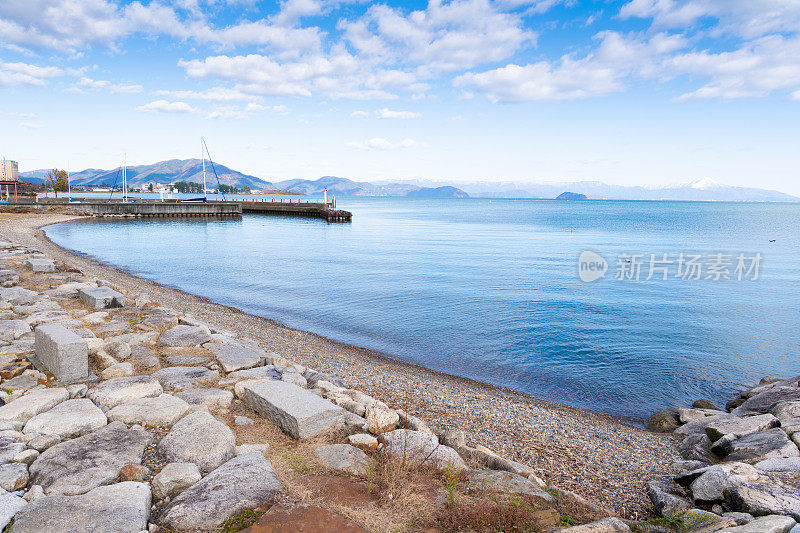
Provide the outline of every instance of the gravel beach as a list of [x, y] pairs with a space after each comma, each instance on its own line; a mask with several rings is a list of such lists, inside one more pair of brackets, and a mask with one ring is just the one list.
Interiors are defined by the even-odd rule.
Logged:
[[39, 227], [76, 218], [70, 215], [1, 213], [0, 218], [0, 237], [38, 250], [93, 277], [101, 278], [130, 295], [146, 294], [155, 301], [254, 340], [265, 348], [320, 371], [342, 377], [350, 384], [397, 408], [401, 408], [425, 420], [435, 429], [461, 429], [467, 432], [469, 445], [480, 444], [537, 469], [539, 476], [549, 483], [575, 492], [621, 516], [632, 519], [652, 515], [652, 506], [645, 492], [645, 481], [669, 475], [669, 465], [678, 458], [675, 437], [646, 431], [612, 417], [548, 402], [511, 390], [437, 372], [393, 359], [377, 352], [340, 343], [309, 332], [295, 330], [265, 318], [256, 316], [138, 277], [64, 249], [51, 242]]

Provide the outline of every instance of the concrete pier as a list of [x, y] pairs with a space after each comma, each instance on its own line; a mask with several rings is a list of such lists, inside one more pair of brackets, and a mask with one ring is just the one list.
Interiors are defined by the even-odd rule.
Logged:
[[283, 216], [292, 216], [323, 219], [329, 222], [351, 222], [353, 213], [347, 211], [334, 209], [327, 203], [321, 202], [297, 200], [271, 201], [227, 201], [189, 202], [174, 200], [137, 199], [131, 202], [123, 203], [118, 200], [96, 199], [87, 199], [79, 201], [67, 202], [66, 198], [40, 198], [35, 203], [23, 202], [26, 206], [43, 209], [54, 204], [86, 212], [98, 217], [237, 217], [244, 213]]
[[109, 202], [97, 202], [87, 201], [68, 205], [80, 209], [90, 211], [94, 216], [103, 217], [161, 217], [240, 216], [242, 212], [241, 206], [236, 203], [214, 202], [180, 202], [168, 203], [140, 201], [133, 203]]
[[323, 203], [301, 202], [288, 202], [265, 201], [263, 202], [254, 201], [252, 202], [240, 202], [243, 213], [263, 214], [285, 216], [295, 216], [311, 218], [320, 218], [330, 222], [350, 222], [353, 214], [347, 211], [331, 209], [327, 204]]

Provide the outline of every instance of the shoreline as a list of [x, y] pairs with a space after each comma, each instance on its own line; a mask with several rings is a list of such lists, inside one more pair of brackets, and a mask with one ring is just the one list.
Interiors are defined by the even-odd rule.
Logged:
[[669, 464], [677, 457], [675, 438], [646, 431], [621, 418], [543, 400], [511, 389], [436, 371], [372, 350], [335, 341], [310, 332], [292, 329], [273, 320], [248, 313], [135, 275], [56, 244], [48, 238], [42, 228], [52, 224], [85, 218], [71, 215], [4, 215], [0, 219], [0, 234], [13, 241], [28, 245], [98, 278], [103, 278], [132, 295], [145, 294], [163, 304], [253, 339], [261, 346], [304, 364], [347, 380], [351, 385], [423, 419], [436, 430], [459, 429], [466, 431], [468, 443], [486, 445], [505, 456], [530, 465], [548, 482], [572, 491], [609, 507], [623, 516], [634, 518], [652, 514], [652, 507], [645, 493], [644, 480], [667, 475]]

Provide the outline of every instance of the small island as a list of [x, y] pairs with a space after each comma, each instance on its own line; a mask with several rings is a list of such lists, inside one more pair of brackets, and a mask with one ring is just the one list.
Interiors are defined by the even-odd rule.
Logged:
[[443, 187], [430, 188], [424, 187], [417, 190], [409, 191], [406, 195], [407, 197], [418, 198], [469, 198], [469, 195], [464, 191], [455, 187], [449, 186], [441, 186]]
[[587, 196], [583, 194], [579, 193], [568, 192], [564, 192], [557, 196], [555, 200], [586, 200]]

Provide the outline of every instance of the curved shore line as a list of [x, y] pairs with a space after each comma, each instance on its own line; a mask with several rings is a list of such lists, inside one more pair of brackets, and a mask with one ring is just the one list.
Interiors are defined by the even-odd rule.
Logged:
[[281, 353], [303, 364], [343, 378], [359, 388], [388, 403], [426, 420], [437, 430], [464, 429], [472, 443], [484, 444], [511, 458], [532, 465], [547, 481], [602, 503], [631, 518], [649, 513], [649, 503], [644, 495], [644, 480], [661, 475], [675, 455], [675, 440], [629, 425], [620, 418], [543, 400], [515, 390], [433, 370], [372, 350], [332, 340], [314, 333], [291, 328], [271, 319], [251, 314], [136, 275], [55, 243], [41, 229], [48, 225], [85, 218], [66, 215], [6, 215], [0, 221], [0, 233], [9, 239], [31, 246], [69, 265], [108, 281], [129, 294], [145, 294], [163, 304], [253, 339], [267, 349]]

